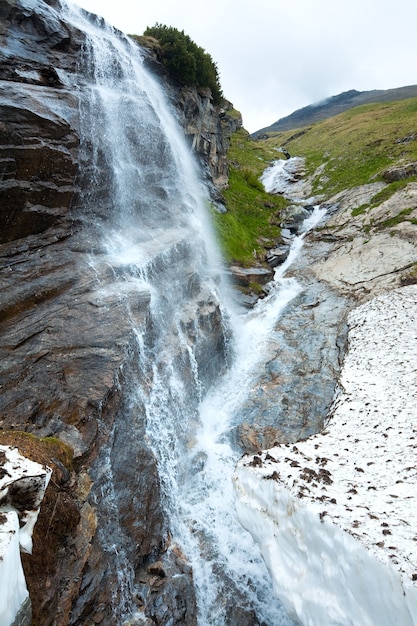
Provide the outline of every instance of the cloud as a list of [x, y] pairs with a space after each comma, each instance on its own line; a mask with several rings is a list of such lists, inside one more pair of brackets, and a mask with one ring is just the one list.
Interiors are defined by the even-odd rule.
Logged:
[[414, 0], [380, 1], [376, 3], [372, 0], [352, 0], [348, 3], [337, 3], [332, 0], [300, 0], [296, 2], [277, 0], [213, 0], [209, 3], [202, 3], [195, 0], [155, 0], [151, 4], [130, 0], [77, 0], [77, 4], [103, 16], [110, 22], [122, 30], [141, 34], [146, 27], [158, 22], [170, 25], [184, 31], [210, 54], [217, 63], [225, 96], [242, 112], [245, 127], [251, 132], [268, 125], [299, 108], [350, 89], [366, 90], [391, 88], [417, 83], [415, 60], [417, 56], [417, 39], [414, 34], [417, 21], [417, 4]]

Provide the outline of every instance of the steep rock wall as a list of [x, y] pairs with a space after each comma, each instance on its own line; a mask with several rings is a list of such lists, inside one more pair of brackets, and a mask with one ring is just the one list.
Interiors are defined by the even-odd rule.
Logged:
[[[159, 498], [159, 482], [156, 461], [143, 436], [143, 416], [139, 406], [135, 412], [137, 424], [127, 423], [124, 416], [134, 414], [126, 393], [134, 383], [137, 354], [132, 345], [132, 323], [147, 325], [149, 293], [127, 288], [122, 297], [110, 288], [114, 277], [109, 266], [91, 267], [89, 252], [100, 245], [91, 226], [92, 215], [85, 215], [80, 175], [79, 112], [76, 90], [79, 52], [84, 42], [83, 34], [62, 20], [59, 1], [0, 0], [1, 38], [0, 88], [2, 101], [0, 131], [1, 204], [0, 265], [1, 310], [0, 315], [0, 421], [2, 440], [6, 445], [8, 436], [21, 430], [42, 437], [56, 437], [74, 450], [73, 466], [68, 469], [58, 463], [54, 480], [58, 486], [57, 507], [47, 505], [37, 526], [52, 535], [25, 565], [33, 606], [34, 624], [85, 624], [89, 621], [111, 623], [111, 603], [122, 601], [117, 566], [104, 550], [103, 527], [111, 514], [99, 495], [119, 484], [124, 486], [115, 498], [119, 517], [114, 522], [126, 545], [126, 559], [140, 578], [149, 611], [161, 625], [166, 621], [161, 607], [171, 603], [170, 612], [179, 623], [195, 624], [195, 609], [190, 570], [181, 554], [172, 549], [168, 554], [169, 534]], [[226, 174], [224, 122], [204, 96], [194, 106], [188, 131], [194, 135], [194, 146], [209, 162], [216, 183], [224, 184]], [[200, 324], [206, 329], [195, 348], [206, 383], [215, 377], [223, 361], [221, 315], [217, 304], [194, 286], [196, 304], [188, 323], [191, 329]], [[54, 538], [54, 525], [46, 516], [55, 516], [56, 511], [64, 522]], [[218, 156], [212, 142], [201, 139], [208, 133], [214, 136], [222, 154]], [[191, 109], [183, 104], [184, 125]], [[164, 563], [152, 570], [152, 563], [160, 558]], [[110, 287], [104, 297], [97, 285]], [[216, 352], [218, 359], [207, 359]]]
[[234, 110], [232, 102], [223, 99], [221, 107], [213, 104], [210, 89], [205, 89], [183, 85], [173, 80], [158, 60], [156, 54], [151, 50], [146, 50], [145, 61], [154, 73], [158, 75], [171, 99], [172, 104], [176, 108], [179, 122], [189, 140], [191, 149], [198, 155], [213, 201], [219, 205], [223, 204], [221, 190], [227, 187], [229, 167], [227, 154], [232, 134], [242, 127], [242, 117], [239, 111]]
[[179, 91], [179, 96], [176, 102], [181, 114], [180, 118], [186, 133], [192, 141], [192, 149], [199, 154], [208, 169], [215, 188], [219, 191], [228, 185], [228, 170], [227, 151], [229, 147], [231, 135], [242, 126], [242, 118], [238, 112], [233, 113], [233, 105], [225, 100], [222, 108], [216, 107], [212, 104], [210, 94], [190, 87], [182, 87]]

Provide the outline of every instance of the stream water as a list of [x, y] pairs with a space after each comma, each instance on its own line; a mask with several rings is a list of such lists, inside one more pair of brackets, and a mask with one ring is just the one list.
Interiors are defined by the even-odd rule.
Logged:
[[[146, 72], [138, 48], [119, 33], [68, 5], [66, 18], [87, 34], [81, 69], [84, 83], [80, 86], [80, 109], [85, 166], [83, 174], [86, 212], [101, 242], [98, 251], [92, 252], [91, 265], [107, 264], [121, 293], [135, 288], [149, 307], [145, 323], [134, 327], [139, 374], [130, 405], [141, 411], [146, 430], [146, 439], [157, 460], [162, 499], [173, 543], [178, 545], [192, 567], [198, 610], [198, 626], [240, 625], [238, 607], [250, 615], [252, 625], [288, 626], [292, 623], [273, 594], [268, 572], [251, 537], [237, 522], [233, 501], [232, 474], [241, 452], [234, 448], [230, 434], [236, 424], [234, 419], [262, 365], [270, 335], [289, 302], [300, 293], [301, 285], [293, 278], [285, 278], [286, 271], [302, 248], [304, 234], [294, 238], [287, 262], [278, 270], [269, 295], [248, 313], [236, 312], [227, 297], [228, 290], [206, 212], [205, 193], [191, 155], [159, 84]], [[135, 611], [132, 582], [134, 574], [123, 556], [123, 547], [113, 535], [114, 549], [120, 556], [122, 606], [114, 606], [115, 619], [120, 623]], [[216, 353], [201, 357], [215, 329], [218, 337]], [[317, 207], [304, 230], [311, 228], [322, 218], [324, 212]], [[207, 309], [222, 312], [217, 329]], [[112, 510], [116, 485], [112, 483], [106, 491]], [[107, 479], [111, 476], [111, 459], [106, 457]]]

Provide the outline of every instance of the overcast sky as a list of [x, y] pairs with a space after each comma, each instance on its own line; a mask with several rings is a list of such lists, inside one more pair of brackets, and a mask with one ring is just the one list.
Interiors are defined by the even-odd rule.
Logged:
[[417, 0], [295, 0], [182, 0], [76, 0], [76, 4], [102, 16], [113, 25], [127, 33], [142, 34], [146, 27], [158, 22], [182, 30], [210, 54], [218, 66], [224, 95], [242, 113], [244, 126], [250, 133], [269, 125], [297, 109], [350, 89], [364, 90], [393, 88], [417, 83]]

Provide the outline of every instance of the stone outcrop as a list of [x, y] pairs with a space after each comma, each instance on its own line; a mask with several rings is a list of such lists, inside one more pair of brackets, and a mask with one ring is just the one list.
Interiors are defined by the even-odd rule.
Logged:
[[338, 208], [337, 212], [327, 221], [325, 226], [316, 236], [316, 240], [326, 239], [332, 243], [327, 257], [315, 264], [313, 269], [319, 279], [327, 282], [343, 294], [353, 296], [361, 302], [373, 296], [401, 285], [417, 262], [417, 230], [415, 225], [417, 217], [417, 183], [411, 182], [380, 203], [372, 206], [372, 198], [385, 187], [383, 183], [375, 183], [344, 192], [329, 200], [329, 204], [335, 204]]
[[179, 91], [179, 96], [175, 100], [180, 113], [180, 119], [183, 126], [192, 143], [192, 149], [200, 155], [208, 168], [215, 188], [219, 191], [228, 185], [228, 168], [227, 151], [229, 147], [231, 135], [242, 126], [242, 119], [240, 113], [234, 111], [231, 103], [224, 101], [222, 108], [216, 107], [212, 104], [210, 91], [206, 92], [189, 87], [182, 87]]
[[[177, 624], [194, 624], [195, 602], [189, 567], [170, 542], [168, 528], [161, 504], [156, 460], [145, 439], [142, 406], [132, 407], [126, 396], [137, 375], [138, 352], [132, 328], [134, 324], [146, 327], [151, 338], [153, 330], [148, 320], [150, 295], [147, 289], [138, 289], [137, 282], [124, 282], [122, 294], [114, 284], [114, 271], [103, 261], [92, 265], [90, 253], [101, 245], [83, 202], [83, 175], [86, 165], [80, 154], [80, 116], [76, 90], [79, 55], [85, 36], [62, 19], [59, 1], [0, 0], [0, 81], [1, 103], [0, 140], [1, 201], [0, 268], [1, 309], [0, 314], [0, 420], [2, 443], [7, 444], [20, 431], [55, 440], [73, 451], [73, 464], [67, 467], [54, 455], [52, 462], [57, 489], [55, 503], [48, 500], [38, 526], [48, 537], [43, 552], [23, 561], [33, 605], [33, 625], [110, 623], [112, 603], [123, 602], [118, 577], [123, 567], [132, 568], [132, 580], [158, 559], [162, 560], [165, 576], [146, 576], [138, 606], [159, 624], [167, 623], [163, 613], [168, 597]], [[208, 94], [196, 95], [184, 89], [181, 102], [183, 121], [193, 139], [194, 148], [206, 159], [216, 185], [225, 184], [227, 138], [232, 122], [213, 108]], [[190, 275], [189, 292], [196, 299], [182, 321], [185, 329], [189, 327], [204, 385], [216, 377], [224, 359], [223, 330], [219, 306]], [[116, 553], [106, 554], [104, 544], [115, 527], [126, 551], [124, 564], [117, 562]], [[122, 485], [113, 502], [118, 506], [117, 521], [103, 494]], [[103, 184], [103, 208], [107, 190]], [[55, 525], [58, 514], [63, 524]], [[30, 459], [35, 445], [27, 451]], [[126, 413], [134, 415], [129, 423]]]

